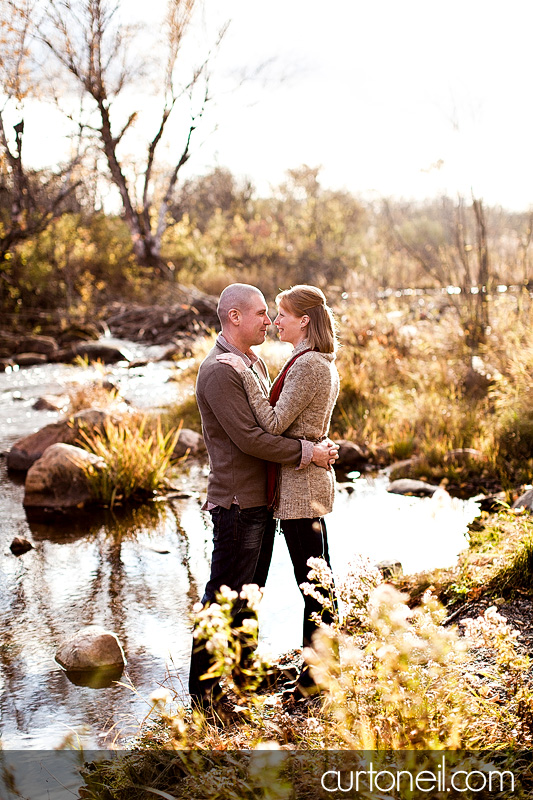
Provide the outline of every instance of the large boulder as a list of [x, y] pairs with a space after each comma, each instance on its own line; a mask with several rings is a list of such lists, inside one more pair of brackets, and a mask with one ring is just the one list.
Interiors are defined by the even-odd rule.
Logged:
[[47, 425], [41, 429], [16, 441], [7, 456], [7, 466], [9, 470], [26, 471], [41, 457], [47, 448], [56, 443], [74, 444], [80, 435], [80, 428], [88, 431], [99, 430], [104, 431], [105, 423], [113, 419], [109, 412], [98, 409], [89, 409], [80, 412], [65, 420]]
[[116, 635], [97, 625], [90, 625], [82, 628], [63, 642], [56, 653], [56, 661], [65, 669], [72, 672], [124, 665], [126, 661], [122, 647]]
[[25, 484], [25, 493], [23, 503], [26, 508], [34, 508], [55, 510], [81, 507], [92, 499], [89, 480], [87, 474], [90, 469], [105, 469], [105, 462], [100, 457], [72, 445], [61, 443], [56, 443], [47, 448], [41, 458], [32, 465], [27, 474]]
[[106, 364], [115, 363], [119, 361], [131, 361], [133, 357], [132, 353], [125, 348], [116, 346], [102, 341], [96, 342], [85, 342], [75, 345], [75, 355], [86, 358], [90, 361], [100, 361]]
[[100, 361], [105, 364], [111, 364], [121, 361], [130, 362], [134, 359], [132, 353], [125, 348], [114, 345], [103, 341], [89, 342], [72, 342], [66, 344], [50, 355], [50, 360], [59, 363], [69, 363], [74, 361], [78, 356], [90, 362]]

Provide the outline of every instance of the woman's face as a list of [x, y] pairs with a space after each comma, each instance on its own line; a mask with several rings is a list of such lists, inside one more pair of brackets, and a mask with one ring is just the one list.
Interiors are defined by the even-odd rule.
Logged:
[[300, 317], [293, 315], [281, 302], [278, 309], [278, 314], [273, 322], [277, 326], [280, 340], [288, 342], [295, 346], [306, 337], [308, 318], [306, 315]]

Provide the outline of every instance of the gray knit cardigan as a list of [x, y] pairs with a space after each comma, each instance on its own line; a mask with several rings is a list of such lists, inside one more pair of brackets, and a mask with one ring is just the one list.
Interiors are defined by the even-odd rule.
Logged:
[[[339, 378], [335, 363], [335, 355], [310, 351], [300, 356], [288, 370], [280, 397], [274, 407], [270, 406], [252, 370], [245, 370], [241, 375], [252, 410], [260, 426], [269, 433], [316, 442], [327, 436], [333, 409], [339, 393]], [[311, 463], [307, 468], [299, 469], [292, 465], [281, 465], [281, 481], [278, 506], [274, 509], [274, 516], [279, 519], [294, 519], [319, 517], [331, 512], [334, 498], [335, 480], [334, 469], [328, 470]], [[289, 360], [310, 346], [305, 339], [292, 352]]]

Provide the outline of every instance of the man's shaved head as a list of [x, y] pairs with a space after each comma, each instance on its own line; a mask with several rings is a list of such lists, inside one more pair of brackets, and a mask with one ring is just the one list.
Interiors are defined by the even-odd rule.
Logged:
[[217, 308], [217, 313], [222, 327], [224, 328], [228, 323], [228, 314], [231, 309], [237, 309], [241, 311], [245, 311], [249, 309], [252, 301], [263, 297], [259, 289], [249, 284], [238, 283], [234, 283], [225, 288], [222, 292], [220, 296]]

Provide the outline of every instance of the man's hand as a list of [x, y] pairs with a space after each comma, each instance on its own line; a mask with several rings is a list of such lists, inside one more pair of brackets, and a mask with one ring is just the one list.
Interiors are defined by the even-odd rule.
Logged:
[[324, 440], [324, 441], [314, 445], [313, 450], [312, 462], [319, 466], [329, 470], [338, 458], [338, 453], [339, 447], [329, 439]]

